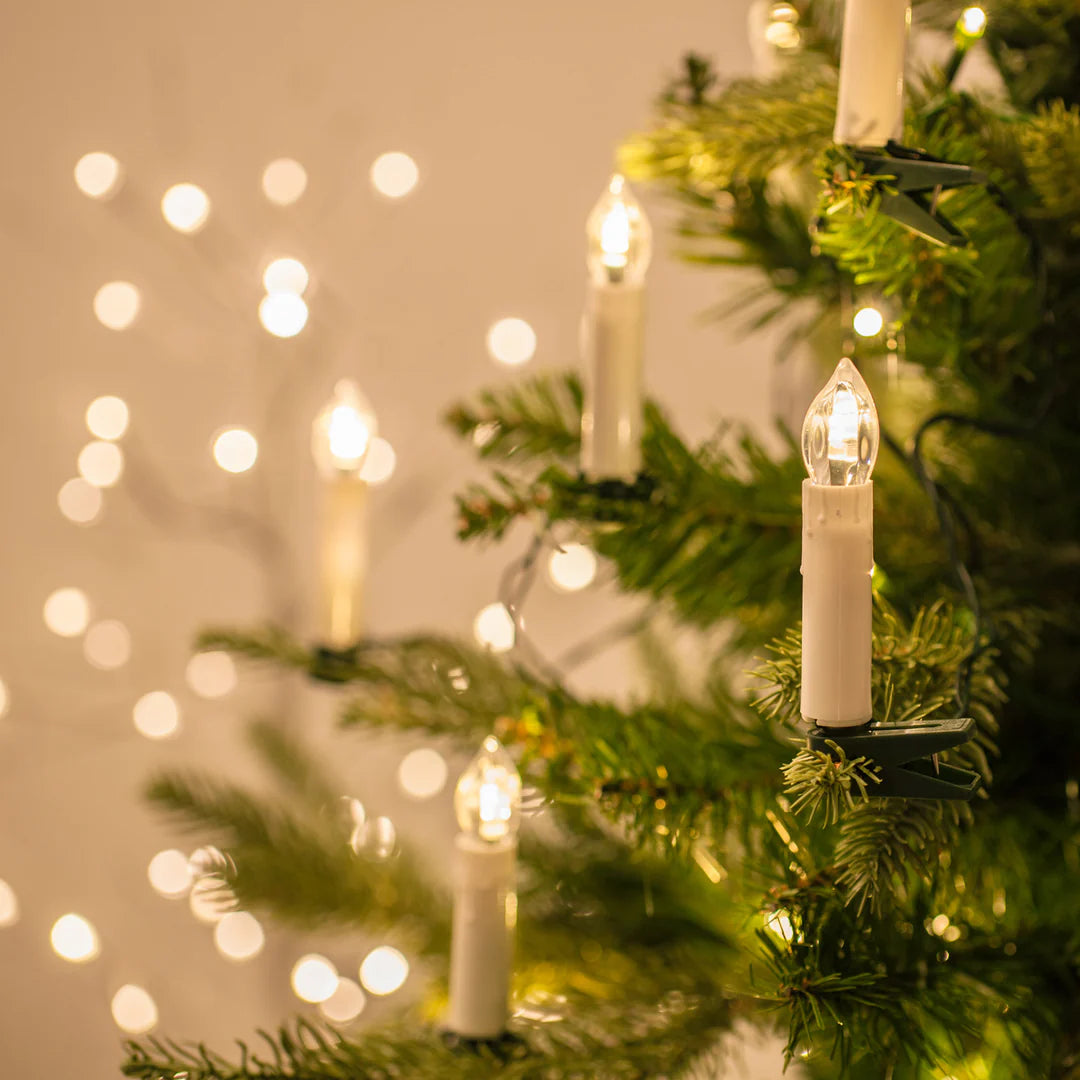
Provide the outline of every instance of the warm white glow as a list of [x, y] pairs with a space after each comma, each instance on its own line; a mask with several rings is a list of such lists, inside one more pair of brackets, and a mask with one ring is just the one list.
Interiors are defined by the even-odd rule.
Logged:
[[195, 918], [204, 923], [215, 924], [222, 920], [230, 911], [233, 905], [233, 899], [230, 891], [226, 888], [223, 880], [215, 874], [200, 877], [192, 885], [188, 899], [190, 911]]
[[86, 444], [80, 452], [77, 461], [77, 467], [80, 474], [88, 483], [100, 488], [114, 487], [122, 475], [124, 464], [123, 452], [115, 443], [98, 440]]
[[338, 975], [335, 966], [323, 956], [316, 954], [308, 954], [297, 961], [292, 970], [291, 983], [294, 993], [302, 1000], [312, 1003], [320, 1003], [330, 998], [337, 989]]
[[122, 666], [129, 660], [131, 652], [131, 636], [125, 625], [118, 620], [104, 620], [89, 627], [83, 642], [84, 656], [91, 665], [102, 670], [113, 670]]
[[586, 223], [587, 249], [587, 263], [592, 279], [599, 284], [620, 282], [627, 280], [636, 283], [642, 281], [651, 257], [651, 228], [641, 207], [623, 177], [616, 173], [591, 212]]
[[114, 1020], [119, 1028], [127, 1033], [134, 1035], [144, 1034], [156, 1026], [159, 1018], [156, 1004], [150, 994], [144, 989], [132, 984], [128, 984], [119, 988], [112, 1000], [111, 1009]]
[[72, 962], [87, 962], [98, 955], [100, 948], [97, 932], [84, 917], [70, 913], [62, 916], [53, 925], [50, 936], [52, 947], [59, 956]]
[[0, 678], [0, 718], [6, 715], [10, 704], [10, 697], [5, 683]]
[[303, 299], [295, 293], [278, 291], [266, 294], [260, 303], [259, 310], [259, 319], [264, 328], [272, 335], [282, 338], [292, 338], [302, 331], [308, 321], [308, 308]]
[[961, 13], [959, 24], [961, 31], [969, 37], [980, 37], [984, 33], [987, 23], [987, 16], [984, 10], [978, 6], [970, 6]]
[[360, 478], [372, 486], [379, 486], [387, 482], [394, 474], [397, 462], [396, 452], [388, 441], [381, 437], [376, 437], [372, 441], [360, 472]]
[[299, 295], [303, 294], [309, 284], [309, 274], [303, 263], [293, 257], [283, 257], [272, 260], [267, 266], [263, 275], [263, 284], [267, 293], [284, 292]]
[[246, 961], [258, 955], [263, 949], [265, 942], [265, 934], [259, 921], [248, 912], [236, 911], [227, 913], [217, 924], [214, 931], [214, 940], [216, 948], [226, 958], [237, 961]]
[[497, 362], [513, 366], [525, 363], [531, 359], [535, 353], [537, 344], [537, 337], [531, 326], [523, 319], [512, 317], [499, 320], [490, 327], [487, 337], [487, 347], [490, 354]]
[[853, 317], [853, 326], [856, 333], [864, 337], [873, 337], [880, 333], [884, 325], [884, 318], [879, 310], [871, 306], [867, 306], [858, 310]]
[[340, 473], [359, 473], [366, 461], [377, 427], [377, 423], [373, 408], [354, 380], [342, 379], [335, 385], [333, 395], [316, 417], [312, 426], [312, 455], [322, 475], [331, 476]]
[[186, 680], [190, 688], [199, 696], [210, 699], [219, 698], [229, 694], [237, 686], [237, 673], [235, 664], [230, 655], [223, 651], [207, 651], [193, 654], [186, 667]]
[[151, 739], [163, 739], [176, 735], [180, 726], [180, 712], [178, 704], [172, 696], [164, 691], [153, 691], [146, 694], [137, 701], [133, 709], [133, 719], [136, 729], [144, 736]]
[[100, 514], [103, 504], [103, 498], [99, 489], [81, 477], [76, 477], [65, 482], [58, 493], [57, 500], [60, 511], [69, 520], [77, 524], [86, 525], [93, 523]]
[[359, 974], [362, 985], [368, 992], [378, 996], [388, 995], [396, 991], [404, 984], [409, 972], [409, 963], [401, 952], [391, 946], [380, 946], [369, 953], [360, 965]]
[[567, 592], [577, 591], [586, 588], [595, 580], [597, 569], [597, 559], [591, 548], [586, 545], [578, 543], [569, 543], [552, 552], [548, 565], [550, 579], [557, 588]]
[[181, 851], [174, 849], [166, 849], [155, 854], [148, 864], [147, 875], [153, 889], [161, 896], [172, 899], [186, 895], [192, 884], [193, 876], [188, 857]]
[[459, 825], [463, 831], [485, 841], [496, 842], [514, 834], [519, 824], [521, 795], [521, 780], [513, 759], [494, 736], [487, 736], [481, 749], [460, 777], [455, 791], [454, 806]]
[[805, 417], [802, 432], [802, 452], [808, 474], [815, 483], [833, 486], [845, 486], [869, 482], [876, 459], [880, 436], [876, 407], [869, 389], [859, 372], [848, 358], [843, 358], [830, 379], [812, 402]]
[[766, 914], [765, 921], [766, 928], [774, 933], [788, 943], [792, 942], [794, 938], [794, 930], [790, 918], [787, 913], [781, 910], [777, 910]]
[[477, 643], [497, 653], [509, 651], [515, 645], [516, 631], [512, 617], [502, 602], [495, 602], [484, 607], [475, 618], [473, 625], [474, 637]]
[[366, 997], [363, 991], [355, 981], [343, 977], [338, 980], [337, 987], [332, 995], [319, 1005], [321, 1013], [331, 1022], [343, 1024], [353, 1021], [361, 1014], [366, 1004]]
[[801, 40], [800, 31], [792, 23], [778, 19], [767, 24], [764, 35], [767, 42], [776, 48], [785, 50], [797, 48]]
[[75, 637], [84, 633], [90, 618], [90, 605], [86, 594], [80, 589], [73, 587], [65, 587], [56, 590], [49, 595], [43, 607], [43, 614], [46, 625], [52, 632], [62, 637]]
[[258, 458], [258, 442], [251, 432], [243, 428], [231, 428], [220, 433], [215, 440], [213, 446], [213, 456], [219, 467], [228, 472], [236, 474], [247, 471], [252, 468]]
[[379, 156], [372, 165], [370, 173], [372, 183], [378, 192], [390, 198], [400, 198], [410, 193], [418, 182], [419, 172], [415, 161], [408, 155], [402, 152], [389, 152]]
[[604, 264], [613, 267], [625, 267], [630, 244], [630, 221], [628, 212], [624, 203], [620, 202], [613, 205], [602, 220], [600, 240]]
[[123, 436], [129, 424], [129, 410], [125, 401], [117, 396], [107, 395], [96, 398], [87, 408], [85, 418], [88, 429], [97, 439], [116, 440]]
[[430, 748], [420, 748], [410, 752], [403, 758], [398, 771], [398, 781], [403, 791], [413, 799], [428, 799], [442, 791], [446, 782], [448, 771], [447, 763], [439, 752]]
[[269, 163], [264, 171], [262, 178], [262, 189], [268, 200], [276, 205], [283, 206], [290, 205], [298, 200], [303, 194], [307, 185], [307, 173], [299, 162], [290, 158], [279, 158]]
[[107, 328], [118, 331], [128, 328], [136, 317], [140, 308], [141, 298], [138, 288], [130, 282], [114, 281], [101, 286], [94, 297], [93, 308], [96, 317]]
[[161, 202], [162, 213], [167, 223], [181, 233], [195, 233], [206, 223], [210, 212], [210, 200], [206, 193], [196, 185], [189, 183], [182, 183], [170, 187], [165, 193]]
[[945, 914], [938, 914], [931, 922], [931, 932], [937, 936], [942, 936], [946, 931], [950, 924], [950, 918]]
[[18, 921], [20, 913], [16, 894], [8, 883], [0, 879], [0, 927], [10, 927]]
[[74, 167], [74, 176], [76, 184], [83, 193], [94, 199], [106, 199], [118, 190], [121, 179], [121, 168], [117, 159], [107, 152], [98, 151], [89, 153], [80, 158]]

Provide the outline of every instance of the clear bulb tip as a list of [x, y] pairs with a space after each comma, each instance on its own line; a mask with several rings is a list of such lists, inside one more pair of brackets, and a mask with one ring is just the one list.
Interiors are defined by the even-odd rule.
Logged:
[[467, 834], [486, 842], [495, 843], [516, 834], [520, 822], [521, 780], [511, 755], [492, 734], [485, 738], [480, 751], [462, 774], [455, 790], [454, 805], [460, 828]]
[[838, 364], [832, 376], [810, 405], [802, 429], [802, 449], [805, 466], [812, 481], [825, 486], [849, 486], [869, 482], [879, 449], [880, 433], [876, 407], [869, 388], [850, 358], [844, 357]]

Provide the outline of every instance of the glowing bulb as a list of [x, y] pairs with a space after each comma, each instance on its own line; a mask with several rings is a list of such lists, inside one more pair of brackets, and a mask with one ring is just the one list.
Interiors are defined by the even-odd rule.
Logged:
[[507, 652], [515, 646], [516, 630], [513, 619], [505, 606], [498, 601], [484, 607], [474, 619], [473, 628], [474, 637], [477, 643], [496, 653]]
[[294, 993], [302, 1000], [312, 1003], [324, 1002], [332, 996], [337, 988], [338, 974], [333, 964], [324, 957], [317, 954], [308, 954], [296, 962], [291, 973], [291, 983]]
[[863, 337], [873, 337], [880, 333], [884, 325], [884, 318], [879, 310], [871, 306], [866, 306], [857, 311], [853, 318], [853, 327], [856, 333]]
[[89, 627], [83, 642], [84, 656], [91, 665], [102, 670], [112, 670], [123, 666], [130, 659], [131, 649], [131, 636], [125, 625], [117, 620], [104, 620]]
[[221, 432], [213, 443], [213, 456], [219, 467], [228, 472], [236, 474], [244, 472], [252, 468], [258, 458], [258, 442], [252, 433], [242, 428], [232, 428]]
[[398, 950], [389, 946], [380, 946], [369, 953], [360, 965], [359, 973], [361, 983], [367, 991], [380, 997], [397, 991], [404, 983], [409, 973], [409, 964], [404, 955]]
[[88, 961], [97, 956], [100, 948], [98, 937], [95, 929], [86, 919], [76, 914], [70, 913], [62, 916], [53, 925], [50, 936], [52, 947], [59, 956], [72, 962], [79, 963]]
[[210, 211], [210, 200], [206, 193], [196, 185], [189, 183], [182, 183], [170, 187], [165, 193], [161, 202], [162, 213], [167, 223], [179, 232], [190, 234], [199, 231], [207, 221]]
[[378, 486], [388, 481], [392, 476], [396, 467], [396, 454], [391, 444], [386, 440], [380, 437], [375, 437], [371, 442], [369, 449], [359, 474], [361, 479], [373, 486]]
[[85, 419], [89, 431], [98, 439], [115, 440], [123, 436], [127, 429], [129, 421], [129, 411], [126, 402], [117, 396], [109, 395], [95, 398], [86, 410]]
[[150, 739], [162, 739], [171, 737], [180, 730], [180, 710], [174, 698], [165, 691], [153, 691], [142, 696], [136, 703], [133, 709], [133, 722], [139, 733]]
[[590, 213], [586, 226], [588, 245], [587, 263], [593, 280], [600, 284], [627, 281], [638, 283], [642, 281], [651, 257], [651, 227], [641, 207], [621, 175], [617, 174], [612, 177], [607, 189]]
[[870, 478], [877, 456], [880, 435], [876, 407], [865, 381], [849, 359], [843, 358], [832, 376], [811, 404], [804, 421], [802, 432], [802, 448], [804, 461], [810, 477], [815, 482], [822, 485], [843, 486], [866, 483]]
[[65, 482], [58, 493], [57, 500], [61, 513], [69, 520], [80, 525], [89, 525], [96, 520], [103, 506], [103, 498], [100, 489], [80, 476]]
[[419, 172], [415, 161], [407, 154], [400, 152], [389, 152], [379, 156], [372, 165], [370, 173], [372, 184], [380, 193], [390, 198], [400, 198], [410, 193], [418, 182]]
[[235, 911], [227, 913], [217, 924], [214, 931], [215, 946], [224, 957], [237, 961], [243, 961], [253, 958], [261, 952], [265, 943], [265, 934], [259, 921], [248, 912]]
[[137, 1035], [146, 1033], [156, 1026], [159, 1018], [156, 1004], [151, 996], [145, 989], [130, 983], [119, 988], [112, 1000], [111, 1011], [115, 1022], [120, 1029], [130, 1034]]
[[115, 485], [122, 475], [124, 463], [123, 452], [115, 443], [97, 440], [89, 443], [80, 451], [77, 461], [77, 467], [80, 474], [89, 484], [99, 488], [107, 488]]
[[419, 800], [430, 798], [438, 794], [445, 786], [448, 770], [446, 760], [436, 750], [429, 748], [420, 748], [412, 751], [404, 757], [398, 771], [398, 781], [403, 791], [411, 797]]
[[792, 923], [787, 913], [781, 910], [766, 913], [765, 927], [790, 944], [794, 938], [794, 931]]
[[362, 1012], [366, 1004], [366, 996], [358, 984], [349, 978], [339, 978], [336, 991], [319, 1006], [323, 1015], [332, 1022], [345, 1024], [355, 1020]]
[[2, 679], [0, 682], [0, 718], [6, 715], [10, 704], [9, 694], [6, 686]]
[[487, 736], [479, 752], [460, 777], [455, 791], [454, 806], [459, 825], [463, 831], [484, 841], [495, 842], [516, 833], [520, 819], [521, 781], [517, 769], [510, 755], [494, 736]]
[[157, 853], [150, 861], [147, 870], [147, 876], [154, 891], [166, 898], [179, 898], [185, 895], [191, 887], [193, 879], [192, 870], [187, 856], [181, 851], [174, 849], [168, 849]]
[[280, 158], [269, 163], [264, 171], [262, 178], [262, 188], [267, 199], [276, 205], [283, 206], [290, 205], [298, 200], [304, 193], [307, 183], [307, 175], [302, 165], [296, 160], [289, 158]]
[[768, 24], [765, 30], [765, 40], [776, 49], [789, 50], [797, 48], [801, 41], [801, 33], [792, 23], [781, 20], [776, 20]]
[[987, 23], [987, 16], [984, 10], [978, 6], [970, 6], [961, 13], [958, 26], [962, 33], [968, 37], [977, 38], [983, 36]]
[[515, 366], [525, 363], [531, 359], [535, 353], [537, 344], [537, 336], [532, 327], [523, 319], [511, 317], [499, 320], [490, 327], [487, 337], [487, 348], [492, 358], [501, 363], [511, 366]]
[[594, 581], [597, 570], [597, 559], [591, 548], [578, 542], [563, 545], [551, 554], [548, 565], [550, 579], [557, 588], [567, 592], [577, 591], [585, 588]]
[[20, 912], [16, 895], [11, 886], [0, 878], [0, 927], [10, 927], [18, 921]]
[[197, 652], [189, 661], [186, 668], [186, 680], [191, 689], [199, 696], [210, 699], [222, 697], [230, 693], [237, 686], [237, 675], [235, 663], [227, 652], [220, 651]]
[[282, 338], [290, 338], [299, 334], [308, 321], [308, 308], [303, 299], [294, 292], [276, 291], [267, 294], [259, 304], [259, 318], [265, 330], [274, 336]]
[[292, 257], [283, 257], [272, 260], [267, 266], [263, 275], [263, 284], [267, 293], [284, 292], [299, 295], [303, 294], [309, 282], [309, 274], [303, 263]]
[[332, 397], [316, 417], [312, 426], [312, 454], [319, 470], [325, 477], [345, 473], [360, 475], [377, 429], [377, 423], [373, 408], [356, 383], [350, 379], [343, 379], [336, 384]]
[[61, 637], [77, 637], [85, 631], [90, 617], [90, 607], [88, 599], [82, 590], [72, 587], [56, 589], [46, 600], [43, 609], [44, 620], [49, 630]]
[[80, 158], [74, 169], [74, 176], [76, 184], [83, 193], [92, 198], [100, 200], [105, 200], [118, 190], [121, 180], [121, 168], [117, 159], [110, 154], [98, 151], [89, 153]]
[[140, 292], [135, 285], [124, 281], [113, 281], [100, 287], [94, 297], [93, 308], [96, 317], [107, 328], [119, 331], [129, 327], [138, 313], [141, 302]]

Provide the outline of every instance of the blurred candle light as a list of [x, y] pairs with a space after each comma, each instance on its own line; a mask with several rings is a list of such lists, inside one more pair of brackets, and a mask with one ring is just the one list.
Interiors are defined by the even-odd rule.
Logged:
[[366, 457], [359, 473], [360, 478], [371, 486], [379, 486], [387, 482], [392, 476], [396, 467], [396, 454], [392, 446], [386, 439], [376, 436], [372, 440]]
[[303, 194], [307, 185], [307, 173], [299, 162], [290, 158], [280, 158], [269, 163], [262, 174], [262, 189], [267, 199], [272, 203], [279, 206], [286, 206], [295, 203]]
[[95, 929], [85, 918], [73, 913], [62, 915], [54, 924], [50, 936], [52, 948], [62, 958], [75, 963], [87, 962], [97, 956], [100, 950], [99, 940]]
[[7, 882], [0, 879], [0, 927], [10, 927], [18, 921], [20, 913], [16, 894], [13, 889]]
[[258, 458], [258, 442], [251, 432], [243, 428], [231, 428], [223, 431], [217, 436], [213, 444], [213, 456], [219, 467], [228, 472], [236, 474], [245, 472], [252, 468]]
[[341, 977], [333, 994], [319, 1005], [320, 1011], [331, 1022], [343, 1024], [353, 1021], [360, 1015], [366, 1004], [366, 996], [358, 984], [350, 979]]
[[103, 504], [103, 498], [100, 489], [80, 476], [64, 482], [58, 493], [57, 502], [61, 513], [69, 520], [80, 525], [91, 525], [100, 514]]
[[594, 581], [597, 570], [597, 559], [591, 548], [581, 543], [568, 543], [552, 552], [548, 565], [549, 576], [553, 584], [559, 589], [566, 592], [578, 591], [587, 587]]
[[237, 673], [235, 664], [230, 655], [223, 651], [207, 651], [197, 653], [189, 660], [186, 669], [186, 680], [191, 689], [201, 697], [211, 699], [223, 697], [235, 689], [237, 682]]
[[115, 443], [98, 440], [86, 444], [80, 452], [77, 461], [77, 467], [80, 474], [87, 482], [98, 488], [106, 488], [114, 486], [122, 475], [124, 464], [123, 452]]
[[165, 193], [161, 202], [162, 213], [167, 223], [177, 231], [187, 234], [195, 233], [205, 225], [210, 212], [210, 201], [205, 191], [193, 183], [182, 183], [170, 187]]
[[131, 652], [131, 636], [125, 625], [117, 620], [103, 620], [89, 627], [83, 642], [84, 656], [91, 665], [101, 670], [113, 670], [123, 666], [129, 660]]
[[129, 423], [129, 411], [125, 400], [113, 395], [104, 395], [91, 402], [86, 411], [85, 418], [88, 429], [96, 438], [110, 441], [121, 438], [126, 431]]
[[370, 173], [372, 184], [380, 194], [395, 199], [403, 197], [414, 189], [419, 179], [419, 171], [415, 162], [409, 155], [402, 152], [388, 152], [379, 156], [372, 165]]
[[369, 953], [361, 963], [359, 972], [361, 984], [368, 992], [378, 996], [388, 995], [398, 990], [406, 981], [409, 971], [408, 961], [400, 951], [390, 946], [380, 946]]
[[174, 849], [166, 849], [155, 854], [148, 865], [147, 875], [152, 887], [160, 896], [171, 899], [182, 898], [192, 886], [193, 876], [188, 857], [181, 851]]
[[294, 965], [291, 975], [291, 984], [294, 992], [301, 1000], [311, 1003], [320, 1003], [330, 998], [337, 989], [338, 975], [336, 968], [329, 960], [319, 954], [307, 954]]
[[261, 952], [265, 943], [265, 934], [259, 921], [249, 913], [241, 910], [227, 913], [217, 924], [214, 931], [215, 945], [221, 955], [233, 961], [245, 961], [253, 958]]
[[152, 1030], [158, 1023], [158, 1009], [151, 995], [144, 988], [131, 984], [126, 984], [118, 989], [111, 1002], [111, 1011], [115, 1022], [120, 1029], [129, 1034], [140, 1035]]
[[100, 287], [94, 297], [93, 308], [96, 317], [107, 328], [118, 331], [128, 328], [135, 319], [140, 309], [141, 297], [138, 288], [130, 282], [122, 281], [112, 281]]
[[438, 751], [430, 748], [418, 748], [407, 754], [402, 761], [398, 771], [398, 781], [403, 791], [411, 797], [418, 800], [432, 798], [444, 789], [447, 777], [448, 770], [446, 761]]
[[122, 171], [118, 160], [108, 152], [97, 151], [86, 154], [78, 160], [74, 168], [74, 178], [79, 189], [90, 198], [104, 200], [116, 193], [122, 181]]
[[514, 316], [496, 321], [489, 330], [487, 337], [487, 345], [490, 355], [499, 362], [507, 365], [514, 366], [526, 363], [534, 356], [537, 344], [537, 338], [533, 328], [524, 320]]
[[290, 257], [280, 257], [271, 261], [264, 270], [263, 283], [267, 293], [282, 292], [289, 292], [299, 295], [304, 293], [309, 282], [309, 274], [303, 263], [297, 259]]
[[495, 602], [484, 607], [475, 618], [473, 625], [474, 639], [481, 645], [496, 653], [506, 652], [514, 647], [516, 635], [514, 622], [509, 612], [501, 602]]
[[259, 318], [262, 325], [271, 335], [282, 338], [292, 338], [302, 331], [308, 320], [308, 308], [303, 299], [294, 292], [277, 291], [266, 294], [260, 303], [259, 310]]
[[80, 589], [73, 587], [63, 587], [52, 592], [45, 601], [43, 612], [45, 623], [49, 630], [61, 637], [77, 637], [85, 631], [90, 617], [90, 606], [86, 594]]
[[858, 335], [864, 337], [874, 337], [880, 333], [884, 325], [884, 317], [878, 309], [872, 306], [865, 306], [857, 311], [853, 318], [853, 328]]
[[10, 704], [10, 697], [5, 683], [0, 678], [0, 718], [6, 715]]
[[180, 729], [180, 712], [178, 704], [172, 696], [164, 691], [152, 691], [142, 696], [136, 703], [133, 709], [133, 722], [139, 733], [150, 739], [162, 739], [174, 736]]

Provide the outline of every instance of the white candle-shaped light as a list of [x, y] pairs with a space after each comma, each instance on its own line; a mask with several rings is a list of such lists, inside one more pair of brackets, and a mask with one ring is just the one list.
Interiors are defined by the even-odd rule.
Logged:
[[615, 175], [587, 221], [589, 288], [582, 328], [582, 351], [585, 365], [586, 391], [582, 422], [582, 471], [592, 479], [635, 480], [641, 465], [642, 372], [644, 341], [644, 277], [651, 255], [651, 230], [647, 218], [621, 175]]
[[346, 379], [336, 384], [333, 396], [316, 418], [312, 428], [312, 449], [315, 462], [324, 481], [322, 523], [319, 545], [320, 579], [320, 628], [324, 644], [332, 648], [344, 649], [356, 643], [362, 633], [363, 603], [367, 562], [367, 523], [366, 516], [368, 485], [359, 474], [376, 433], [376, 419], [371, 406], [354, 382]]
[[520, 817], [521, 780], [511, 757], [494, 736], [490, 736], [458, 782], [453, 803], [461, 830], [455, 839], [454, 902], [447, 1027], [464, 1038], [494, 1039], [504, 1031], [508, 1014], [516, 907], [515, 880], [517, 843], [516, 835]]
[[870, 478], [878, 451], [879, 429], [876, 408], [867, 384], [847, 357], [809, 407], [802, 430], [802, 451], [809, 476], [802, 488], [803, 529], [802, 552], [803, 596], [801, 713], [803, 717], [823, 727], [838, 728], [858, 726], [871, 720], [873, 517], [873, 492]]
[[834, 135], [835, 143], [865, 147], [881, 147], [891, 140], [898, 140], [902, 137], [904, 72], [907, 38], [911, 16], [910, 0], [846, 0], [843, 30], [838, 98]]

